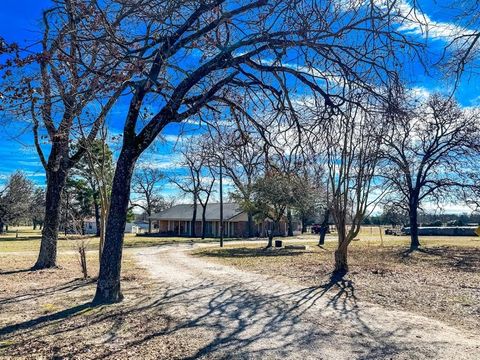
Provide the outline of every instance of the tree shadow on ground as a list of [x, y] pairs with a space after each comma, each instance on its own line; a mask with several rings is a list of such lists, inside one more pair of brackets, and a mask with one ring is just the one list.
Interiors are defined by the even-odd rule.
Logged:
[[[95, 308], [89, 303], [80, 304], [59, 312], [5, 327], [0, 330], [0, 336], [15, 340], [15, 344], [9, 347], [12, 354], [28, 355], [33, 345], [45, 347], [44, 352], [62, 358], [128, 358], [133, 354], [140, 359], [143, 353], [149, 357], [195, 359], [204, 357], [221, 358], [303, 358], [328, 358], [336, 352], [352, 358], [384, 358], [407, 351], [415, 352], [417, 357], [436, 357], [431, 348], [418, 347], [404, 336], [414, 329], [410, 324], [390, 324], [386, 327], [371, 326], [371, 318], [357, 301], [354, 283], [348, 277], [341, 274], [332, 274], [328, 282], [317, 286], [293, 289], [273, 282], [267, 286], [262, 282], [228, 278], [210, 279], [206, 276], [186, 283], [176, 280], [156, 282], [154, 291], [145, 291], [142, 296], [132, 298], [128, 293], [124, 303], [113, 306]], [[186, 346], [181, 354], [154, 353], [155, 343], [178, 345], [179, 341]]]
[[4, 271], [0, 270], [0, 275], [9, 275], [21, 273], [28, 272], [32, 271], [30, 266], [30, 268], [23, 269], [11, 270]]
[[[89, 285], [95, 282], [97, 280], [94, 278], [90, 278], [85, 280], [79, 278], [67, 282], [61, 285], [56, 285], [25, 293], [19, 295], [13, 296], [6, 298], [0, 299], [0, 306], [3, 305], [28, 301], [34, 299], [38, 299], [57, 293], [65, 293], [72, 292], [81, 288]], [[13, 271], [9, 273], [22, 272], [29, 272], [30, 269], [26, 270]]]
[[0, 328], [0, 336], [4, 336], [21, 330], [31, 330], [44, 324], [45, 324], [65, 319], [80, 313], [93, 307], [93, 305], [89, 302], [88, 302], [51, 314], [42, 316], [34, 319]]
[[[412, 259], [415, 254], [419, 255], [421, 256], [416, 256], [414, 260], [419, 262], [424, 261], [428, 261], [429, 263], [442, 268], [454, 268], [461, 271], [468, 272], [476, 272], [480, 271], [480, 252], [475, 248], [469, 248], [445, 246], [440, 246], [436, 247], [427, 247], [429, 248], [422, 247], [413, 251], [409, 250], [401, 252], [400, 255], [403, 260], [408, 259]], [[427, 258], [422, 258], [423, 254]]]

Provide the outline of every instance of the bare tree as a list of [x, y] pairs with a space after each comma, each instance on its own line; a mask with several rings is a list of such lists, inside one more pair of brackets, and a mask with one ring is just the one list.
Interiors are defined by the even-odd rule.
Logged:
[[216, 155], [211, 153], [208, 144], [210, 140], [209, 136], [204, 136], [193, 144], [188, 144], [181, 150], [182, 158], [181, 165], [187, 173], [171, 178], [171, 181], [182, 191], [186, 194], [191, 194], [193, 198], [193, 212], [191, 224], [191, 235], [196, 237], [196, 228], [197, 208], [199, 204], [202, 209], [202, 231], [201, 236], [203, 240], [206, 235], [206, 214], [207, 206], [210, 200], [216, 178], [216, 174], [214, 170]]
[[386, 160], [381, 175], [388, 180], [387, 186], [391, 186], [395, 191], [396, 196], [392, 198], [396, 205], [401, 207], [408, 212], [409, 216], [411, 241], [410, 249], [415, 251], [420, 245], [418, 234], [418, 209], [424, 201], [436, 201], [451, 199], [455, 189], [459, 190], [476, 185], [469, 175], [471, 169], [475, 167], [480, 141], [480, 127], [478, 121], [478, 114], [473, 110], [462, 110], [454, 100], [449, 98], [443, 98], [439, 95], [433, 95], [420, 106], [412, 106], [405, 94], [397, 93], [393, 96], [388, 110], [389, 124], [388, 132], [384, 136], [385, 147], [382, 156]]
[[213, 171], [211, 164], [206, 165], [207, 172], [207, 176], [197, 180], [199, 182], [203, 184], [200, 188], [200, 193], [198, 198], [198, 202], [199, 202], [202, 208], [202, 234], [201, 238], [204, 239], [206, 236], [206, 227], [207, 223], [206, 218], [206, 212], [209, 201], [213, 192], [213, 187], [216, 181], [214, 169]]
[[[374, 2], [350, 6], [344, 1], [340, 7], [332, 1], [299, 4], [284, 0], [254, 0], [240, 3], [226, 0], [180, 1], [149, 0], [138, 2], [115, 1], [116, 6], [98, 16], [102, 28], [109, 29], [116, 13], [127, 14], [130, 26], [126, 25], [123, 33], [101, 37], [106, 49], [114, 48], [120, 62], [133, 64], [138, 74], [132, 86], [132, 94], [125, 122], [122, 145], [113, 182], [111, 204], [95, 302], [111, 302], [121, 300], [120, 276], [123, 236], [129, 201], [130, 184], [137, 159], [168, 124], [183, 121], [208, 111], [221, 113], [233, 108], [246, 114], [252, 109], [245, 109], [238, 101], [238, 93], [246, 92], [249, 107], [268, 105], [276, 112], [285, 112], [293, 105], [289, 93], [297, 82], [312, 90], [318, 103], [326, 104], [330, 108], [337, 106], [343, 97], [342, 84], [337, 81], [339, 77], [374, 92], [374, 85], [391, 76], [389, 67], [395, 54], [395, 45], [409, 46], [406, 36], [395, 30], [402, 21], [402, 15], [396, 6], [385, 7]], [[192, 54], [198, 57], [198, 61], [184, 61], [180, 68], [177, 64]], [[142, 116], [146, 103], [154, 111], [152, 115]], [[250, 115], [249, 120], [255, 123], [255, 118]], [[103, 2], [96, 5], [100, 8], [104, 7]], [[296, 64], [289, 63], [293, 57]]]
[[242, 208], [246, 209], [248, 222], [248, 237], [254, 237], [254, 224], [252, 204], [252, 198], [253, 186], [256, 178], [262, 174], [264, 161], [263, 149], [261, 145], [263, 141], [255, 130], [241, 114], [234, 114], [235, 118], [235, 126], [226, 127], [216, 127], [215, 131], [211, 131], [211, 140], [207, 142], [209, 152], [218, 159], [218, 163], [222, 165], [226, 176], [231, 179], [236, 190], [231, 194], [234, 200], [242, 204]]
[[165, 174], [158, 169], [146, 165], [137, 170], [133, 177], [132, 183], [133, 191], [141, 197], [135, 200], [133, 205], [139, 207], [145, 211], [148, 217], [149, 233], [152, 233], [152, 220], [150, 218], [157, 207], [161, 197], [159, 197], [157, 188], [165, 179]]
[[16, 118], [27, 119], [32, 130], [36, 149], [41, 162], [46, 172], [47, 183], [46, 190], [46, 209], [39, 256], [33, 269], [42, 269], [56, 266], [56, 258], [61, 196], [69, 171], [84, 154], [85, 149], [81, 147], [73, 151], [74, 137], [79, 134], [81, 127], [90, 141], [94, 139], [101, 124], [127, 85], [123, 80], [128, 79], [129, 71], [108, 54], [114, 50], [111, 46], [107, 49], [102, 38], [106, 32], [115, 32], [119, 27], [122, 14], [112, 17], [108, 30], [96, 20], [103, 12], [92, 1], [87, 4], [72, 0], [57, 0], [52, 8], [43, 12], [42, 23], [42, 38], [22, 49], [16, 44], [6, 45], [1, 41], [0, 52], [10, 55], [0, 67], [5, 75], [5, 80], [0, 89], [3, 99], [3, 110], [14, 114]]
[[[382, 122], [367, 104], [361, 107], [352, 102], [345, 105], [340, 113], [331, 117], [324, 122], [322, 131], [324, 142], [324, 157], [322, 161], [326, 164], [328, 183], [331, 194], [331, 203], [330, 210], [338, 232], [338, 244], [335, 254], [335, 273], [341, 275], [348, 271], [348, 246], [357, 235], [368, 208], [374, 202], [371, 198], [372, 182], [374, 178], [379, 160], [383, 128]], [[351, 95], [360, 100], [366, 96], [362, 93]]]
[[[454, 19], [455, 24], [452, 24], [443, 36], [443, 40], [447, 41], [444, 52], [440, 62], [444, 69], [445, 74], [448, 76], [454, 75], [455, 79], [455, 85], [458, 85], [464, 73], [478, 73], [480, 62], [480, 0], [465, 0], [461, 2], [452, 1], [447, 3], [455, 9], [456, 15]], [[428, 25], [425, 27], [428, 32]]]

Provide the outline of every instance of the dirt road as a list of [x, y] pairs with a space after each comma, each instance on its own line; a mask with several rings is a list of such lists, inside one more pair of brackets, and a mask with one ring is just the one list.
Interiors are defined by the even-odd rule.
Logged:
[[257, 274], [242, 272], [229, 267], [211, 263], [188, 254], [189, 246], [136, 249], [135, 257], [159, 282], [166, 292], [161, 302], [162, 310], [176, 319], [181, 319], [175, 329], [192, 329], [192, 333], [202, 337], [199, 342], [192, 338], [192, 346], [198, 345], [193, 358], [279, 359], [478, 359], [480, 355], [480, 336], [450, 327], [438, 321], [405, 312], [387, 310], [378, 306], [357, 301], [353, 288], [347, 281], [306, 288]]

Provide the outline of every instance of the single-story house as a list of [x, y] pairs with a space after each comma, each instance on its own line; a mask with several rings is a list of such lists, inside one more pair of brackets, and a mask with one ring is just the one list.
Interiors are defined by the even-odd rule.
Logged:
[[[151, 216], [153, 232], [171, 236], [192, 236], [191, 231], [191, 226], [194, 208], [192, 204], [179, 204]], [[248, 217], [246, 212], [242, 210], [238, 204], [234, 203], [223, 203], [224, 237], [248, 237]], [[220, 203], [209, 203], [206, 208], [206, 237], [220, 237]], [[260, 237], [266, 237], [271, 227], [271, 221], [264, 221], [263, 223], [254, 223], [254, 235]], [[195, 230], [196, 236], [201, 236], [202, 230], [202, 214], [203, 208], [198, 204], [195, 222]], [[280, 229], [276, 232], [275, 236], [285, 236], [287, 233], [287, 226], [286, 222], [282, 220], [279, 227]], [[294, 221], [294, 227], [295, 233], [298, 233], [298, 223]]]

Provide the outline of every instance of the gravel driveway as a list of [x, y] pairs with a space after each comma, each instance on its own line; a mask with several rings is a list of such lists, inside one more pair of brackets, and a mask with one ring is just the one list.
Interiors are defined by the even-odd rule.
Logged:
[[[478, 335], [459, 330], [438, 321], [406, 312], [388, 310], [378, 306], [357, 301], [353, 289], [347, 281], [309, 287], [283, 282], [275, 278], [240, 271], [227, 266], [219, 265], [188, 255], [189, 246], [135, 249], [135, 256], [139, 263], [147, 269], [164, 290], [164, 297], [161, 302], [164, 312], [176, 319], [182, 319], [175, 325], [175, 329], [191, 329], [196, 335], [191, 339], [197, 353], [191, 358], [267, 359], [478, 359], [480, 355], [480, 339]], [[196, 340], [201, 333], [201, 342]]]

